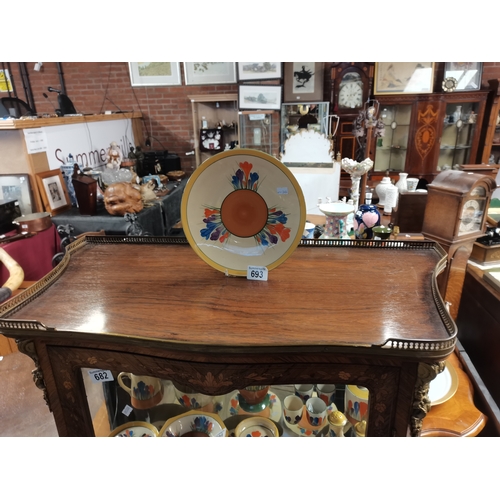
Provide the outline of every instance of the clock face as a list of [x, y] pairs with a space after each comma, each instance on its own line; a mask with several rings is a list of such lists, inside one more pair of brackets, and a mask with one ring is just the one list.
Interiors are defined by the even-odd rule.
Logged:
[[458, 235], [462, 235], [480, 230], [483, 217], [484, 205], [485, 201], [483, 200], [471, 199], [466, 202], [463, 207], [462, 214], [459, 227]]
[[339, 87], [338, 102], [339, 108], [358, 108], [362, 106], [363, 102], [363, 83], [359, 75], [351, 72], [346, 74], [343, 78]]

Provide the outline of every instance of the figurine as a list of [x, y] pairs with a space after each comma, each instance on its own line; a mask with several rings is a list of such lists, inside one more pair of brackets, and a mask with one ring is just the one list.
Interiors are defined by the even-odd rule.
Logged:
[[123, 157], [121, 151], [116, 142], [112, 141], [107, 151], [106, 160], [106, 167], [116, 170], [120, 169], [121, 164]]

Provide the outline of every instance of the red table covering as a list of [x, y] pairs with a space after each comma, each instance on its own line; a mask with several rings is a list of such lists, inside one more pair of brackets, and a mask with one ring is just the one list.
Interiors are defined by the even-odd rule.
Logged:
[[[24, 281], [37, 281], [47, 274], [52, 268], [52, 259], [55, 254], [61, 251], [60, 237], [53, 223], [49, 228], [31, 237], [0, 245], [24, 270]], [[9, 279], [9, 270], [0, 262], [0, 287]], [[16, 231], [7, 234], [6, 236], [15, 235]]]

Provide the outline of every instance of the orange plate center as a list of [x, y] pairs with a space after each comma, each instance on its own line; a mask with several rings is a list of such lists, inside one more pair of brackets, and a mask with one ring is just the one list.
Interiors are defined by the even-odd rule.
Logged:
[[220, 210], [222, 222], [227, 230], [232, 234], [239, 237], [251, 237], [259, 233], [265, 226], [267, 222], [268, 210], [265, 200], [255, 191], [248, 189], [239, 189], [229, 194], [224, 200]]

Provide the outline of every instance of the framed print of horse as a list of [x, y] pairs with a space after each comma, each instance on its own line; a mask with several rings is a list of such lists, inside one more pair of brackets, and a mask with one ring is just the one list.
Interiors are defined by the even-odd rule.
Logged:
[[312, 62], [286, 62], [284, 65], [284, 103], [323, 101], [323, 67], [324, 63]]

